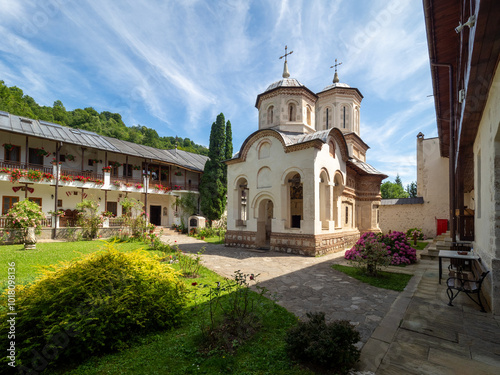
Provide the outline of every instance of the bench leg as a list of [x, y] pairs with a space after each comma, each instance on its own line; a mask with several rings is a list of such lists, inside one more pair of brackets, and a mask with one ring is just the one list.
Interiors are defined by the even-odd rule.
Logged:
[[481, 299], [480, 292], [476, 293], [474, 293], [478, 295], [478, 301], [475, 300], [470, 294], [466, 292], [466, 295], [475, 303], [481, 307], [481, 310], [479, 311], [486, 313], [486, 311], [483, 304]]
[[448, 306], [453, 306], [452, 301], [459, 295], [460, 291], [461, 290], [457, 290], [457, 291], [456, 295], [451, 288], [448, 288], [447, 291], [446, 290], [449, 300]]

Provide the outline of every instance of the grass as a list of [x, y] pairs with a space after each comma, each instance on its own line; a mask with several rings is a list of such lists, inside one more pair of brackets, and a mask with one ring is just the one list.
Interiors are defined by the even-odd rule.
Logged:
[[[201, 266], [198, 279], [182, 279], [192, 294], [189, 302], [184, 311], [183, 323], [173, 330], [151, 332], [144, 335], [131, 337], [126, 348], [118, 352], [93, 356], [83, 363], [65, 364], [61, 367], [49, 369], [43, 373], [80, 375], [101, 374], [261, 374], [313, 374], [308, 370], [300, 367], [289, 360], [285, 350], [284, 338], [288, 329], [297, 322], [296, 317], [272, 301], [251, 291], [251, 297], [256, 311], [262, 318], [260, 329], [252, 338], [240, 345], [233, 354], [219, 351], [203, 354], [199, 350], [199, 345], [202, 340], [201, 329], [209, 323], [206, 290], [199, 285], [214, 285], [223, 277]], [[16, 261], [16, 281], [21, 284], [32, 282], [37, 277], [37, 267], [48, 266], [63, 261], [76, 260], [87, 254], [100, 250], [102, 243], [98, 241], [64, 243], [38, 243], [36, 250], [24, 250], [22, 245], [0, 246], [0, 263]], [[126, 252], [148, 246], [138, 242], [114, 244], [120, 250]], [[150, 251], [151, 255], [164, 255], [160, 252]], [[178, 269], [178, 264], [173, 265]]]
[[[17, 284], [28, 284], [35, 280], [38, 275], [38, 268], [41, 266], [47, 266], [54, 265], [63, 261], [70, 261], [78, 259], [84, 255], [92, 253], [99, 250], [102, 247], [103, 241], [82, 241], [80, 242], [65, 242], [37, 243], [36, 250], [24, 250], [24, 244], [12, 245], [6, 245], [0, 246], [0, 264], [5, 265], [11, 262], [15, 262]], [[128, 243], [117, 243], [117, 248], [121, 251], [128, 252], [143, 247], [147, 247], [142, 243], [134, 242]], [[6, 277], [2, 276], [0, 286], [3, 289], [7, 286]]]
[[216, 235], [217, 236], [206, 237], [202, 240], [208, 243], [217, 244], [224, 244], [225, 242], [224, 236], [220, 237]]
[[411, 242], [410, 240], [410, 246], [416, 249], [417, 250], [423, 250], [429, 243], [430, 242], [418, 241], [417, 240], [417, 245], [414, 245], [412, 240]]
[[376, 287], [398, 291], [403, 291], [409, 281], [413, 275], [399, 273], [395, 273], [383, 271], [378, 271], [378, 277], [369, 276], [364, 273], [364, 271], [356, 267], [347, 266], [334, 264], [332, 267], [334, 269], [363, 282]]

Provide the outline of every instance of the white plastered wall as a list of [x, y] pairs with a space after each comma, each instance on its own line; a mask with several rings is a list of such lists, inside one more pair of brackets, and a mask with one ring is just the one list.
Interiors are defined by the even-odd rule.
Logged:
[[475, 213], [475, 234], [474, 249], [481, 258], [483, 263], [490, 272], [484, 285], [483, 289], [493, 311], [495, 315], [500, 315], [500, 127], [500, 70], [498, 66], [491, 86], [486, 104], [473, 147], [474, 155], [474, 191]]

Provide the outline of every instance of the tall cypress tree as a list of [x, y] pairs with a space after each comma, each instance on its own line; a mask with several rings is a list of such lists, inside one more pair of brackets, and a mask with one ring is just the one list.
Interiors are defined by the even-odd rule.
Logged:
[[224, 162], [226, 154], [226, 127], [224, 115], [221, 112], [217, 117], [216, 121], [212, 125], [209, 144], [209, 159], [206, 163], [200, 185], [200, 203], [201, 209], [210, 221], [217, 220], [221, 217], [224, 212], [226, 203], [226, 191], [227, 189], [225, 181], [226, 169]]
[[226, 124], [226, 130], [225, 149], [225, 159], [228, 160], [232, 158], [233, 151], [232, 136], [231, 122], [228, 120]]

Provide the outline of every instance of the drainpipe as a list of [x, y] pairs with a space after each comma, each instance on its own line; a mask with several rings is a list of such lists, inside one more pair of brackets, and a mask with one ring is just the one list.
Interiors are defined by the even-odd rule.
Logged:
[[455, 145], [455, 133], [454, 118], [453, 95], [453, 68], [452, 64], [437, 63], [431, 61], [431, 66], [448, 68], [449, 76], [449, 98], [450, 102], [449, 104], [450, 108], [449, 129], [450, 136], [449, 153], [449, 195], [450, 217], [450, 231], [452, 242], [456, 242], [456, 230], [455, 201], [456, 203], [455, 194]]

